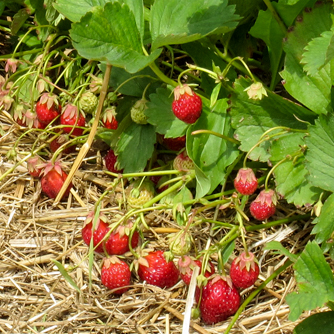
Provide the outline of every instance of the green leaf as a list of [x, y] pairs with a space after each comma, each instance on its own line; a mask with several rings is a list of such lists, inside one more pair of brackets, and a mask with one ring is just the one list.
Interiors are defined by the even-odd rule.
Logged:
[[328, 312], [323, 312], [315, 314], [312, 315], [305, 319], [297, 325], [294, 329], [294, 330], [293, 334], [319, 334], [319, 329], [321, 329], [321, 334], [333, 334], [334, 332], [334, 314], [333, 310]]
[[140, 125], [133, 122], [129, 127], [125, 128], [121, 135], [116, 148], [116, 153], [118, 156], [118, 161], [120, 165], [120, 168], [124, 169], [124, 173], [128, 173], [139, 172], [143, 171], [146, 166], [148, 159], [150, 159], [153, 153], [154, 149], [154, 145], [156, 141], [156, 135], [154, 126], [149, 124], [145, 125]]
[[113, 66], [125, 68], [129, 73], [134, 73], [144, 68], [154, 61], [160, 54], [162, 50], [156, 50], [148, 56], [143, 55], [141, 38], [134, 14], [126, 4], [122, 5], [117, 2], [113, 3], [107, 3], [104, 8], [100, 7], [94, 7], [92, 12], [88, 12], [79, 22], [73, 24], [70, 33], [74, 46], [82, 57], [89, 59], [104, 61], [108, 62]]
[[167, 89], [158, 88], [155, 93], [149, 96], [150, 100], [147, 104], [148, 108], [144, 111], [148, 118], [148, 122], [156, 126], [156, 130], [158, 133], [166, 135], [166, 137], [179, 137], [184, 135], [189, 125], [178, 119], [174, 114], [172, 110], [173, 95], [171, 91]]
[[[226, 169], [235, 160], [238, 155], [238, 151], [236, 145], [226, 140], [211, 134], [206, 134], [191, 135], [190, 132], [197, 130], [210, 130], [226, 136], [227, 137], [233, 138], [233, 131], [230, 124], [230, 117], [227, 111], [228, 106], [227, 99], [220, 99], [210, 111], [209, 105], [209, 101], [203, 100], [203, 109], [202, 114], [198, 121], [189, 128], [187, 135], [187, 151], [190, 157], [198, 168], [206, 176], [208, 184], [205, 188], [210, 194], [225, 179]], [[196, 189], [196, 197], [199, 198], [205, 195], [202, 189]], [[198, 180], [198, 170], [196, 170], [196, 176]]]
[[326, 65], [313, 76], [309, 76], [304, 72], [304, 68], [300, 61], [304, 53], [304, 49], [312, 39], [318, 37], [325, 31], [330, 30], [332, 22], [331, 18], [332, 8], [331, 4], [325, 4], [315, 7], [312, 11], [303, 13], [303, 18], [297, 21], [293, 29], [287, 34], [287, 38], [283, 44], [283, 48], [286, 53], [285, 64], [284, 70], [280, 73], [285, 81], [284, 87], [294, 98], [318, 114], [325, 114], [332, 109], [331, 104], [331, 88], [332, 86], [330, 68], [330, 64]]
[[319, 70], [320, 70], [331, 61], [334, 57], [334, 31], [326, 31], [321, 34], [321, 36], [313, 39], [309, 43], [305, 48], [306, 51], [303, 54], [302, 63], [306, 65], [304, 65], [304, 69], [307, 73], [309, 75], [313, 76], [317, 74]]
[[282, 136], [277, 140], [274, 140], [270, 149], [271, 156], [270, 159], [273, 165], [287, 158], [287, 160], [277, 166], [274, 171], [276, 187], [277, 192], [281, 195], [290, 203], [292, 203], [297, 206], [311, 205], [320, 197], [321, 189], [315, 187], [306, 179], [309, 173], [305, 166], [305, 158], [303, 152], [305, 144], [304, 137], [307, 135], [304, 133], [289, 133]]
[[271, 67], [271, 71], [273, 75], [279, 70], [279, 66], [281, 58], [283, 52], [282, 41], [285, 34], [282, 30], [277, 21], [273, 16], [272, 12], [268, 9], [267, 11], [260, 10], [256, 21], [254, 25], [249, 32], [253, 36], [261, 39], [266, 43], [268, 50], [270, 59]]
[[324, 243], [328, 241], [328, 240], [332, 238], [332, 234], [334, 230], [334, 194], [331, 194], [327, 199], [324, 204], [321, 210], [320, 216], [312, 223], [316, 223], [311, 233], [316, 235], [315, 240], [318, 243]]
[[296, 281], [297, 281], [298, 292], [292, 292], [285, 298], [290, 307], [290, 312], [289, 319], [292, 321], [296, 321], [303, 311], [313, 310], [318, 307], [322, 307], [328, 300], [334, 300], [334, 280], [332, 271], [323, 254], [316, 242], [309, 242], [300, 256], [294, 265]]
[[265, 245], [264, 250], [276, 250], [281, 254], [289, 258], [292, 262], [296, 262], [297, 258], [297, 256], [296, 255], [289, 252], [280, 242], [276, 241], [271, 241]]
[[240, 17], [234, 14], [235, 10], [235, 6], [229, 6], [227, 0], [208, 0], [204, 2], [201, 0], [186, 1], [172, 0], [167, 1], [163, 0], [156, 0], [151, 9], [151, 26], [152, 46], [153, 50], [164, 45], [173, 44], [182, 44], [197, 40], [211, 33], [225, 33], [233, 29], [238, 25], [236, 21]]
[[71, 21], [74, 22], [78, 22], [87, 12], [91, 11], [94, 7], [99, 6], [103, 6], [108, 2], [110, 1], [106, 0], [80, 0], [80, 5], [78, 5], [78, 1], [76, 0], [56, 0], [56, 1], [53, 5], [54, 8], [63, 15]]
[[[236, 129], [235, 136], [241, 143], [239, 148], [246, 153], [258, 142], [263, 133], [272, 128], [280, 126], [288, 127], [294, 129], [306, 129], [307, 125], [303, 122], [300, 122], [298, 119], [308, 122], [313, 122], [315, 115], [306, 109], [274, 93], [268, 92], [268, 97], [265, 97], [261, 100], [254, 100], [250, 99], [244, 89], [250, 85], [252, 81], [241, 78], [235, 81], [235, 90], [236, 94], [232, 95], [232, 106], [231, 110], [232, 126]], [[259, 160], [265, 162], [271, 157], [268, 151], [271, 142], [267, 140], [253, 150], [249, 157], [253, 160]], [[279, 128], [276, 132], [281, 131]], [[272, 131], [271, 134], [276, 133]]]
[[62, 264], [56, 260], [52, 259], [51, 259], [53, 263], [57, 266], [61, 274], [64, 278], [77, 292], [81, 293], [81, 291], [80, 289], [68, 273]]
[[306, 142], [308, 149], [306, 153], [306, 167], [310, 174], [308, 178], [313, 185], [325, 190], [334, 191], [334, 152], [333, 148], [334, 142], [334, 118], [332, 114], [327, 116], [321, 115], [314, 125], [309, 126], [309, 132], [310, 136], [306, 138]]
[[11, 26], [11, 33], [12, 35], [16, 35], [19, 30], [25, 22], [30, 15], [30, 14], [27, 8], [22, 8], [13, 16], [13, 20]]

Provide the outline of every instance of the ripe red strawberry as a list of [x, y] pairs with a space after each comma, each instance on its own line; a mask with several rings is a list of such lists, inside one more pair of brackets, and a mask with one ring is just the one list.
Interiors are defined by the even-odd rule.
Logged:
[[105, 128], [111, 129], [112, 130], [116, 130], [118, 127], [118, 122], [116, 118], [116, 108], [114, 107], [110, 107], [105, 110], [102, 116], [102, 122]]
[[[45, 166], [41, 180], [41, 186], [43, 191], [48, 197], [52, 198], [56, 198], [65, 181], [68, 175], [63, 171], [58, 161], [54, 164], [50, 163], [45, 164]], [[72, 184], [70, 184], [64, 194], [63, 199], [69, 195]]]
[[114, 256], [104, 260], [103, 265], [101, 271], [101, 280], [102, 284], [106, 286], [107, 288], [112, 290], [117, 289], [112, 293], [117, 294], [121, 294], [127, 291], [129, 287], [131, 280], [131, 272], [128, 264]]
[[204, 276], [208, 278], [209, 277], [214, 274], [215, 270], [213, 263], [209, 261], [206, 269], [204, 273], [201, 273], [202, 268], [202, 264], [201, 260], [193, 260], [191, 257], [187, 256], [183, 256], [179, 258], [178, 265], [181, 278], [187, 286], [188, 285], [189, 285], [191, 280], [193, 271], [196, 266], [200, 267], [200, 270], [199, 274], [204, 274]]
[[[50, 149], [52, 152], [56, 152], [58, 148], [68, 141], [69, 140], [69, 136], [66, 134], [64, 134], [59, 136], [52, 141], [50, 143]], [[66, 154], [74, 153], [76, 150], [76, 145], [72, 145], [64, 148], [62, 152]]]
[[203, 321], [207, 324], [213, 324], [217, 323], [226, 319], [230, 316], [235, 314], [239, 307], [240, 303], [240, 296], [237, 289], [233, 285], [229, 276], [218, 276], [218, 275], [208, 280], [207, 284], [202, 288], [203, 290], [199, 308], [201, 313], [201, 317]]
[[188, 171], [194, 169], [194, 164], [193, 162], [188, 155], [186, 151], [183, 151], [175, 157], [173, 163], [173, 168], [180, 171]]
[[109, 231], [110, 230], [109, 226], [106, 222], [107, 218], [103, 215], [100, 215], [97, 221], [93, 232], [94, 211], [89, 213], [85, 221], [85, 224], [82, 230], [82, 237], [84, 242], [89, 246], [92, 238], [93, 236], [93, 245], [95, 249], [95, 251], [99, 253], [103, 253], [104, 251], [104, 245], [106, 241], [102, 241], [103, 239]]
[[162, 141], [163, 145], [169, 149], [169, 150], [178, 151], [185, 147], [186, 140], [186, 136], [184, 135], [185, 136], [174, 138], [169, 138], [163, 137]]
[[106, 167], [110, 172], [117, 173], [122, 173], [123, 170], [118, 169], [117, 166], [117, 157], [112, 149], [110, 149], [107, 153], [105, 157], [105, 163]]
[[276, 204], [277, 200], [275, 192], [271, 189], [267, 190], [262, 190], [256, 198], [251, 204], [250, 207], [250, 211], [253, 217], [258, 220], [263, 220], [267, 219], [273, 215], [275, 215], [274, 214], [276, 210]]
[[[106, 242], [106, 250], [109, 255], [121, 255], [129, 251], [129, 235], [126, 234], [126, 231], [130, 232], [128, 229], [132, 227], [128, 225], [129, 226], [120, 226], [114, 231], [110, 234], [107, 241]], [[133, 248], [137, 247], [139, 240], [139, 234], [136, 230], [133, 234], [131, 241], [131, 247]]]
[[37, 155], [33, 157], [32, 157], [27, 160], [27, 168], [31, 176], [36, 177], [36, 178], [40, 176], [43, 169], [43, 162], [39, 156]]
[[253, 285], [256, 281], [258, 277], [259, 273], [259, 267], [256, 261], [253, 253], [249, 252], [247, 257], [246, 252], [242, 252], [239, 256], [234, 259], [231, 265], [230, 271], [230, 275], [234, 286], [241, 289], [245, 289]]
[[186, 123], [191, 124], [195, 123], [200, 116], [202, 111], [202, 101], [200, 97], [195, 93], [192, 90], [187, 84], [182, 86], [177, 86], [174, 90], [174, 100], [172, 104], [172, 109], [175, 116]]
[[51, 122], [60, 114], [61, 110], [61, 106], [58, 101], [56, 96], [52, 94], [46, 93], [44, 93], [36, 104], [35, 110], [36, 110], [37, 117], [41, 124], [47, 125]]
[[14, 119], [20, 126], [39, 129], [43, 129], [47, 126], [46, 125], [41, 123], [37, 117], [37, 114], [34, 112], [29, 111], [31, 110], [26, 110], [22, 105], [18, 105], [16, 110], [14, 112]]
[[164, 252], [160, 250], [158, 251], [153, 251], [138, 260], [139, 264], [138, 270], [138, 274], [141, 280], [145, 281], [150, 284], [163, 288], [168, 288], [174, 286], [178, 282], [179, 278], [179, 271], [172, 260], [168, 262], [167, 261], [164, 256]]
[[74, 136], [81, 136], [83, 133], [84, 129], [78, 127], [84, 127], [85, 125], [85, 119], [84, 115], [80, 112], [79, 111], [77, 107], [71, 104], [67, 104], [62, 113], [60, 119], [60, 123], [63, 125], [69, 125], [66, 127], [62, 128], [63, 131]]
[[257, 188], [258, 184], [258, 181], [252, 169], [248, 168], [241, 168], [238, 172], [234, 182], [235, 189], [241, 194], [244, 195], [250, 195], [254, 193]]

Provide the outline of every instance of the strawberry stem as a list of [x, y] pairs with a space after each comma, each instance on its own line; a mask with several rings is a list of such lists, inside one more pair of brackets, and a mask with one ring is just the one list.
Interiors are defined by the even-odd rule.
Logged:
[[216, 132], [211, 130], [198, 130], [191, 132], [191, 135], [204, 134], [210, 134], [226, 140], [234, 144], [239, 144], [241, 143], [237, 140]]

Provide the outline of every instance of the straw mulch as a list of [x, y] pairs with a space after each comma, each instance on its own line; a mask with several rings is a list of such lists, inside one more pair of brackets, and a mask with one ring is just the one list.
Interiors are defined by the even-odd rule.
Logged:
[[[24, 162], [0, 182], [0, 331], [4, 333], [153, 333], [182, 333], [183, 317], [187, 296], [185, 285], [181, 282], [168, 291], [139, 282], [135, 274], [129, 291], [120, 297], [116, 297], [102, 285], [99, 278], [102, 255], [96, 254], [90, 286], [88, 272], [88, 248], [81, 239], [81, 229], [86, 216], [112, 179], [104, 173], [100, 152], [97, 148], [92, 150], [73, 179], [74, 189], [68, 199], [55, 206], [53, 201], [42, 195], [39, 181], [31, 177]], [[295, 324], [288, 320], [289, 309], [284, 297], [296, 287], [291, 268], [276, 279], [249, 304], [230, 333], [276, 333], [292, 333]], [[310, 222], [299, 222], [265, 231], [257, 232], [247, 235], [248, 244], [261, 262], [261, 271], [259, 284], [287, 259], [262, 250], [264, 244], [272, 240], [280, 241], [293, 252], [298, 252], [307, 241], [311, 227]], [[6, 130], [6, 135], [0, 139], [0, 176], [5, 173], [28, 154], [36, 137], [34, 133], [26, 135], [19, 140], [16, 161], [9, 160], [6, 155], [24, 131], [11, 120], [5, 112], [1, 111], [0, 121]], [[145, 217], [152, 230], [144, 232], [149, 247], [167, 249], [166, 232], [175, 227], [169, 212], [153, 211]], [[219, 240], [224, 234], [224, 230], [215, 231], [213, 235], [209, 225], [202, 225], [200, 230], [192, 232], [199, 250], [205, 248], [208, 239]], [[199, 320], [193, 321], [188, 333], [223, 333], [230, 320], [213, 326], [206, 326]], [[104, 199], [103, 210], [112, 222], [123, 214], [110, 196]], [[74, 281], [81, 290], [80, 294], [65, 280], [52, 260], [56, 260], [63, 264]], [[278, 218], [297, 213], [287, 208], [279, 207]], [[76, 157], [72, 154], [63, 159], [69, 168]], [[213, 212], [207, 211], [204, 215], [212, 217]], [[247, 296], [251, 290], [243, 292], [243, 296]], [[49, 153], [46, 147], [42, 152]], [[237, 248], [241, 248], [237, 241]]]

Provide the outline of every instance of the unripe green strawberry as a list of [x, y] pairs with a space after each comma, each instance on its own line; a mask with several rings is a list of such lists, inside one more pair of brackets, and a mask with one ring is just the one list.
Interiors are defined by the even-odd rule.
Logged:
[[146, 106], [147, 101], [145, 99], [141, 99], [140, 101], [139, 99], [131, 109], [131, 117], [134, 122], [138, 124], [147, 124], [147, 116], [145, 115], [145, 111], [147, 108], [147, 104]]
[[151, 181], [147, 180], [141, 181], [143, 180], [139, 179], [130, 184], [126, 190], [126, 195], [127, 203], [130, 208], [135, 208], [142, 207], [145, 203], [149, 201], [153, 198], [155, 194], [154, 187], [153, 183]]
[[192, 160], [188, 156], [186, 151], [184, 151], [175, 157], [173, 164], [173, 168], [180, 171], [186, 171], [194, 169], [194, 164]]
[[181, 231], [180, 232], [169, 235], [169, 241], [168, 239], [170, 250], [174, 255], [178, 255], [181, 256], [186, 254], [189, 253], [192, 247], [192, 238], [190, 232]]
[[98, 99], [96, 96], [96, 95], [89, 91], [88, 91], [84, 93], [83, 93], [80, 98], [79, 101], [79, 106], [82, 111], [87, 114], [93, 114], [95, 111], [97, 107], [98, 103]]

